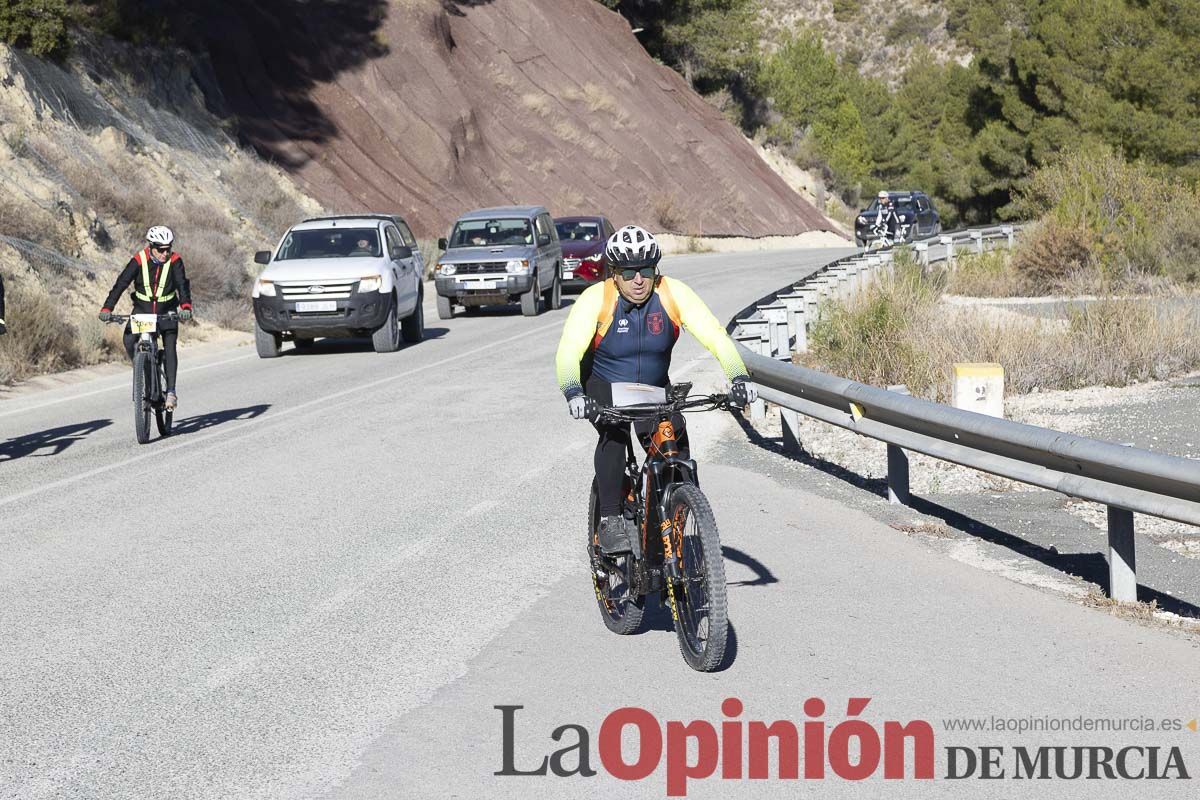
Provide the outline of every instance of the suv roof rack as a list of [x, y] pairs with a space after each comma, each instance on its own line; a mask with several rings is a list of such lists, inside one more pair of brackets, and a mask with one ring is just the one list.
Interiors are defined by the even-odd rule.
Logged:
[[360, 213], [358, 214], [349, 214], [331, 215], [308, 218], [304, 219], [301, 224], [316, 222], [334, 222], [342, 220], [355, 219], [374, 219], [385, 220], [394, 222], [404, 220], [400, 215], [392, 214], [370, 213]]

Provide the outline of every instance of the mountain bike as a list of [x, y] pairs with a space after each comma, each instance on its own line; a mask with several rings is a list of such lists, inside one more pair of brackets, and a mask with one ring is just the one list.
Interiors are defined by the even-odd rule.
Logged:
[[667, 402], [602, 408], [597, 419], [602, 423], [654, 422], [654, 428], [643, 440], [648, 451], [641, 467], [630, 445], [625, 478], [626, 515], [635, 519], [637, 530], [630, 553], [605, 555], [599, 545], [598, 489], [593, 479], [589, 508], [589, 535], [587, 548], [595, 593], [605, 626], [621, 636], [635, 633], [641, 624], [647, 596], [658, 593], [664, 606], [669, 606], [683, 659], [696, 671], [713, 671], [721, 665], [726, 647], [728, 615], [723, 557], [716, 522], [709, 502], [698, 486], [696, 461], [681, 456], [672, 415], [685, 412], [736, 408], [726, 393], [688, 397], [691, 383], [670, 386]]
[[877, 223], [870, 230], [870, 237], [865, 248], [867, 252], [889, 248], [893, 246], [894, 241], [886, 224]]
[[165, 370], [162, 351], [158, 345], [158, 323], [163, 320], [179, 320], [178, 313], [173, 311], [165, 314], [152, 314], [112, 315], [109, 322], [121, 324], [129, 323], [131, 332], [139, 337], [134, 349], [132, 394], [136, 438], [139, 444], [148, 443], [150, 436], [150, 419], [153, 414], [160, 437], [168, 437], [171, 433], [174, 411], [165, 407]]

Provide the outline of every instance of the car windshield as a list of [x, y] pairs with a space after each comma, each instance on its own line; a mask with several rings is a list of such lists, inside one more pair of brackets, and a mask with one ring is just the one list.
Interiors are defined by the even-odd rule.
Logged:
[[[894, 207], [898, 212], [903, 211], [911, 211], [914, 209], [912, 197], [903, 197], [901, 198], [893, 197], [892, 202]], [[876, 197], [867, 208], [865, 212], [875, 212], [879, 210], [879, 201]]]
[[557, 221], [556, 226], [559, 238], [562, 242], [575, 241], [593, 242], [599, 240], [602, 235], [602, 228], [600, 223], [595, 221]]
[[381, 251], [378, 231], [374, 229], [329, 228], [321, 229], [293, 231], [288, 234], [275, 260], [357, 257], [380, 257]]
[[510, 219], [484, 219], [459, 221], [455, 226], [449, 241], [449, 248], [529, 244], [533, 243], [532, 227], [527, 219]]

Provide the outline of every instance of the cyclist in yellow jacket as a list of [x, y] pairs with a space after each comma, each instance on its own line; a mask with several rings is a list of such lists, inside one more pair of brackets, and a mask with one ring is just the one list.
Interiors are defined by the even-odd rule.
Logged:
[[[557, 379], [575, 419], [591, 418], [599, 436], [594, 459], [601, 521], [598, 540], [604, 553], [628, 552], [634, 524], [622, 514], [621, 482], [632, 439], [628, 425], [595, 424], [599, 404], [612, 405], [612, 384], [627, 382], [667, 388], [672, 351], [682, 328], [691, 333], [717, 358], [731, 383], [733, 400], [743, 405], [756, 399], [757, 391], [732, 340], [702, 300], [683, 282], [658, 274], [661, 252], [652, 234], [632, 224], [616, 231], [606, 244], [605, 252], [612, 277], [585, 290], [573, 306], [564, 327], [556, 355]], [[687, 451], [686, 431], [681, 416], [675, 420], [681, 450]], [[639, 436], [650, 432], [638, 429]]]

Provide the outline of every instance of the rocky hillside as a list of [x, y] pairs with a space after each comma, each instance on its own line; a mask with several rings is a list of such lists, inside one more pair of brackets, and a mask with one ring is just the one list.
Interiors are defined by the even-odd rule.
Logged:
[[94, 316], [116, 273], [139, 245], [148, 225], [167, 223], [176, 230], [203, 323], [188, 334], [193, 339], [215, 326], [246, 328], [250, 321], [248, 295], [254, 267], [248, 255], [264, 242], [272, 241], [299, 216], [320, 210], [320, 205], [298, 192], [286, 175], [235, 143], [222, 121], [208, 112], [193, 77], [199, 67], [175, 53], [156, 54], [101, 38], [82, 39], [71, 62], [64, 67], [0, 45], [0, 252], [0, 272], [6, 281], [8, 334], [0, 340], [0, 385], [34, 374], [98, 362], [120, 352], [118, 328], [101, 325]]
[[196, 30], [212, 68], [211, 83], [203, 83], [209, 108], [236, 121], [238, 132], [254, 147], [285, 165], [304, 190], [333, 210], [394, 209], [408, 216], [421, 236], [439, 235], [459, 212], [473, 207], [513, 202], [543, 202], [555, 213], [604, 212], [620, 223], [636, 221], [655, 229], [707, 235], [793, 234], [830, 228], [828, 221], [774, 174], [730, 123], [692, 92], [679, 76], [646, 55], [625, 20], [592, 0], [352, 0], [319, 4], [266, 0], [215, 0]]

